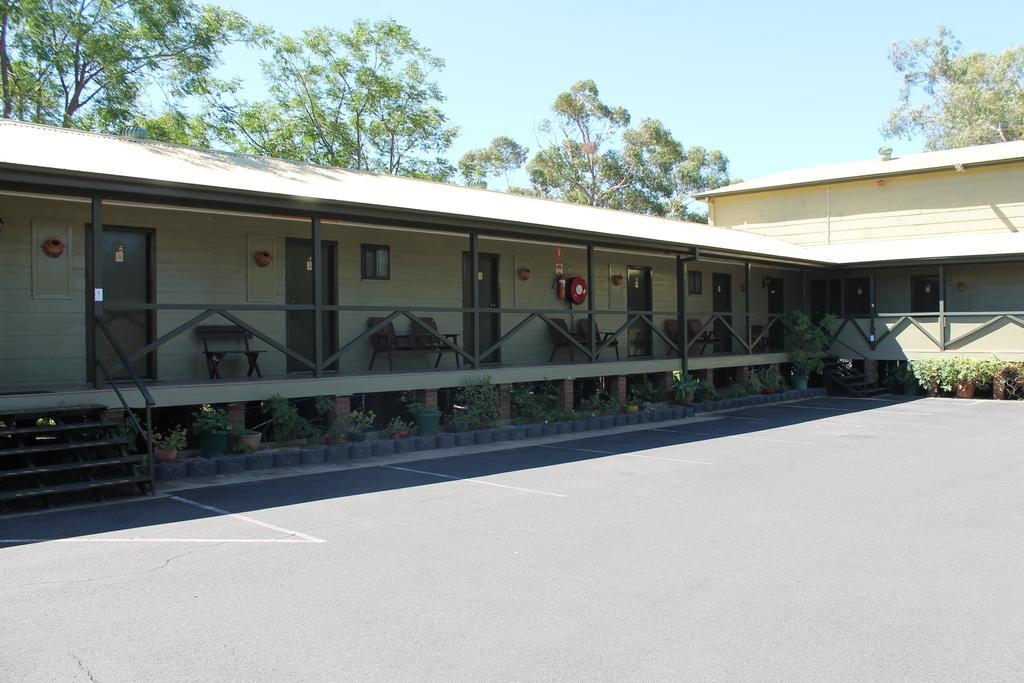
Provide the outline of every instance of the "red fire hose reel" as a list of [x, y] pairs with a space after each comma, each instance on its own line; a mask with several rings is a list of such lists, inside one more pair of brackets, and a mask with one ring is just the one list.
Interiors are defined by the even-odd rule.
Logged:
[[568, 279], [567, 286], [567, 293], [568, 297], [573, 303], [578, 305], [584, 303], [587, 297], [589, 290], [588, 282], [582, 277], [573, 277]]

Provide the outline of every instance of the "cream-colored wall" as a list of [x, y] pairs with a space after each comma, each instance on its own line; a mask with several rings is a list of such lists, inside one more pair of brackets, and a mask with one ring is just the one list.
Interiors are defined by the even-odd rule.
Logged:
[[873, 180], [836, 183], [750, 193], [713, 198], [713, 225], [766, 235], [803, 245], [815, 245], [960, 234], [1002, 233], [1024, 229], [1024, 164], [1016, 163], [982, 168], [969, 168], [962, 172], [946, 171]]

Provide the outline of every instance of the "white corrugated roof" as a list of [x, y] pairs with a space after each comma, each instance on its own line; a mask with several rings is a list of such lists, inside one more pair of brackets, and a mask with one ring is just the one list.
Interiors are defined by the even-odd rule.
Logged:
[[947, 169], [1000, 162], [1024, 159], [1024, 141], [1010, 142], [904, 155], [886, 161], [881, 158], [792, 170], [770, 175], [695, 195], [700, 199], [725, 195], [783, 188], [796, 186]]
[[[770, 257], [837, 264], [929, 258], [1024, 254], [1024, 234], [1004, 234], [867, 242], [807, 248], [770, 237], [735, 230], [478, 189], [273, 159], [252, 157], [26, 123], [0, 120], [0, 166], [62, 172], [227, 190], [376, 207], [386, 207], [458, 217], [479, 218], [507, 222], [579, 231], [582, 235], [623, 237]], [[1024, 158], [1024, 141], [912, 156], [916, 157], [947, 156], [957, 152], [979, 151], [959, 163], [980, 163], [980, 159]], [[899, 160], [863, 164], [899, 164]], [[992, 147], [1004, 150], [997, 156], [992, 153]]]
[[676, 243], [732, 252], [763, 254], [767, 257], [808, 260], [805, 249], [782, 240], [704, 225], [453, 185], [268, 158], [259, 158], [13, 121], [0, 121], [0, 165], [7, 165], [185, 185], [318, 200], [348, 204], [401, 209], [551, 227], [601, 235]]
[[932, 259], [1013, 255], [1024, 255], [1024, 233], [1007, 232], [990, 234], [945, 236], [909, 239], [847, 243], [806, 248], [815, 260], [839, 264], [870, 263]]

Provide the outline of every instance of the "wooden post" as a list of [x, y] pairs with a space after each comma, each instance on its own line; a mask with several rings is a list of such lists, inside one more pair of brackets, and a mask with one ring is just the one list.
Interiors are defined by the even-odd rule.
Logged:
[[321, 221], [319, 217], [313, 217], [311, 223], [312, 259], [312, 275], [314, 282], [313, 292], [314, 318], [314, 377], [322, 377], [324, 356], [323, 341], [323, 314], [322, 307], [323, 303], [322, 278], [322, 246]]
[[939, 333], [940, 351], [944, 352], [946, 349], [945, 315], [946, 311], [945, 302], [945, 276], [944, 265], [939, 265], [939, 281], [938, 285], [939, 293]]
[[677, 329], [676, 334], [676, 343], [679, 349], [680, 363], [681, 372], [686, 375], [688, 371], [688, 341], [687, 328], [688, 278], [688, 260], [677, 254], [676, 260]]
[[[102, 199], [98, 194], [91, 198], [92, 245], [90, 276], [86, 295], [92, 302], [92, 311], [93, 319], [89, 321], [90, 338], [92, 351], [91, 366], [89, 370], [93, 375], [95, 389], [101, 389], [105, 383], [105, 378], [95, 365], [98, 354], [100, 334], [98, 327], [95, 323], [95, 319], [102, 319], [104, 311], [103, 282], [103, 270], [104, 266], [103, 249], [103, 212]], [[131, 368], [125, 370], [130, 372]]]
[[876, 296], [875, 275], [873, 272], [869, 277], [869, 333], [870, 349], [875, 351], [876, 345], [876, 329], [875, 325], [876, 305]]
[[751, 317], [752, 287], [751, 276], [752, 268], [751, 264], [748, 260], [745, 264], [745, 280], [746, 284], [745, 301], [745, 343], [748, 355], [752, 353], [752, 322]]
[[471, 232], [469, 236], [470, 253], [471, 301], [473, 310], [472, 317], [473, 342], [472, 349], [472, 368], [478, 370], [480, 362], [480, 309], [479, 270], [479, 253], [478, 236], [477, 232]]
[[595, 306], [594, 295], [595, 297], [594, 266], [594, 249], [593, 245], [588, 243], [586, 248], [587, 268], [587, 281], [590, 288], [587, 301], [588, 311], [589, 335], [589, 354], [591, 363], [596, 362], [595, 318], [594, 314]]

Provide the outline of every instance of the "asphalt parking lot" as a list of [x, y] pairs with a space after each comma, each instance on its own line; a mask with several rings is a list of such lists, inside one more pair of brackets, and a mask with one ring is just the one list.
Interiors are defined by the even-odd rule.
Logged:
[[0, 680], [187, 681], [239, 680], [778, 679], [1020, 679], [1024, 674], [1024, 445], [1024, 404], [984, 401], [820, 398], [547, 443], [515, 443], [478, 454], [425, 459], [207, 488], [132, 502], [0, 519]]

